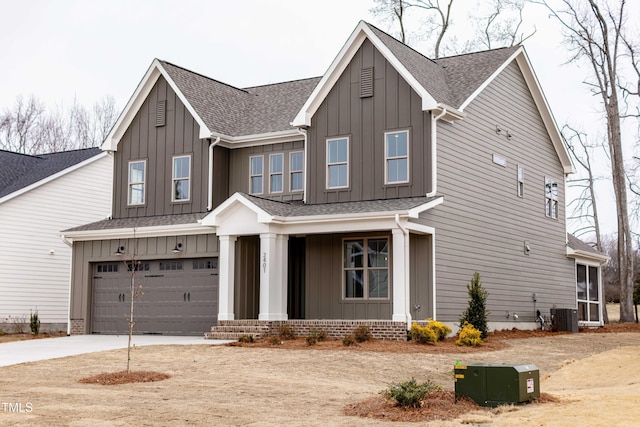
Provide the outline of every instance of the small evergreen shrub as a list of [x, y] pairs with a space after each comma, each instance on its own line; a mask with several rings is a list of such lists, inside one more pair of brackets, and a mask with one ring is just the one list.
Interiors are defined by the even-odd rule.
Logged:
[[471, 281], [467, 286], [469, 298], [469, 306], [463, 313], [460, 319], [460, 327], [464, 326], [465, 322], [472, 324], [475, 328], [481, 332], [482, 339], [486, 338], [488, 333], [488, 327], [487, 325], [489, 312], [486, 309], [486, 302], [488, 295], [488, 293], [480, 281], [480, 276], [477, 271], [473, 276]]
[[407, 408], [418, 408], [423, 406], [423, 401], [428, 394], [432, 391], [441, 389], [440, 387], [429, 381], [422, 383], [417, 383], [413, 377], [411, 380], [394, 384], [390, 384], [388, 388], [380, 392], [385, 397], [396, 401], [397, 405]]
[[296, 338], [296, 336], [294, 332], [290, 326], [285, 324], [278, 327], [278, 337], [282, 340], [292, 340]]
[[455, 344], [462, 346], [462, 345], [469, 346], [478, 346], [482, 344], [482, 339], [481, 332], [472, 325], [466, 321], [463, 327], [459, 332], [458, 339]]
[[349, 334], [345, 336], [342, 341], [344, 346], [352, 346], [356, 344], [356, 339], [354, 335]]
[[308, 346], [313, 346], [317, 344], [318, 340], [318, 339], [317, 335], [314, 335], [312, 334], [306, 337], [306, 342]]
[[371, 340], [372, 339], [372, 335], [368, 326], [362, 325], [357, 327], [354, 331], [354, 335], [357, 342], [360, 343]]
[[311, 335], [314, 335], [317, 339], [318, 342], [326, 341], [327, 337], [328, 339], [327, 332], [323, 329], [312, 329], [311, 331]]
[[41, 323], [38, 316], [38, 311], [36, 310], [35, 312], [31, 312], [30, 315], [30, 329], [33, 335], [38, 335], [39, 333]]
[[239, 342], [244, 343], [253, 343], [254, 341], [254, 339], [252, 335], [243, 335], [238, 338], [238, 340]]

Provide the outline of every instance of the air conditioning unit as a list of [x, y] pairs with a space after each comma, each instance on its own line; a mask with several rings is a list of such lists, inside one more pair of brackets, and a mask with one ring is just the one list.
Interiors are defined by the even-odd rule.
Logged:
[[568, 331], [576, 333], [579, 332], [578, 321], [578, 314], [577, 309], [563, 308], [553, 308], [549, 310], [551, 314], [551, 319], [552, 331], [556, 332], [559, 331]]
[[481, 406], [488, 406], [493, 407], [505, 404], [518, 404], [531, 401], [540, 397], [539, 369], [533, 364], [518, 365], [498, 364], [474, 364], [472, 365], [458, 365], [454, 366], [455, 376], [455, 393], [456, 399], [467, 396]]

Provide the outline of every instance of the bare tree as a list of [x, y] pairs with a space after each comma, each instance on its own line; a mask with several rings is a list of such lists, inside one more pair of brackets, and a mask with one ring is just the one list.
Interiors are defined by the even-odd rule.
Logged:
[[18, 96], [13, 107], [5, 110], [0, 116], [0, 149], [27, 154], [36, 154], [99, 146], [106, 137], [117, 117], [114, 99], [108, 96], [95, 103], [91, 109], [87, 109], [75, 101], [69, 109], [58, 107], [54, 110], [48, 112], [42, 103], [32, 96], [26, 102], [22, 96]]
[[464, 50], [466, 52], [482, 49], [491, 49], [497, 47], [513, 46], [522, 43], [526, 40], [534, 35], [536, 31], [535, 27], [530, 33], [526, 34], [521, 30], [524, 20], [523, 13], [526, 3], [524, 0], [492, 0], [489, 4], [490, 9], [486, 15], [477, 15], [478, 11], [469, 17], [476, 29], [475, 34], [475, 38], [471, 40], [465, 45]]
[[633, 252], [628, 211], [627, 188], [622, 146], [621, 119], [621, 109], [617, 84], [621, 78], [620, 69], [622, 35], [626, 19], [625, 8], [626, 0], [619, 0], [615, 7], [608, 2], [603, 3], [598, 0], [562, 0], [564, 10], [556, 10], [549, 6], [546, 0], [534, 1], [544, 5], [562, 26], [565, 34], [565, 41], [572, 54], [570, 61], [585, 60], [591, 67], [593, 80], [589, 85], [593, 93], [600, 96], [603, 104], [607, 125], [607, 135], [617, 213], [619, 281], [621, 288], [621, 322], [633, 322]]

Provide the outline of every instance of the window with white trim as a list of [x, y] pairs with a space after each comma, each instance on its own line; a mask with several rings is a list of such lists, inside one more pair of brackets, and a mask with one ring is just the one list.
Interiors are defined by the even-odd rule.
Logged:
[[557, 182], [549, 178], [545, 178], [545, 212], [546, 216], [554, 219], [558, 219], [558, 186]]
[[385, 180], [386, 184], [405, 183], [409, 181], [409, 131], [401, 131], [399, 132], [391, 132], [385, 133]]
[[145, 189], [146, 167], [146, 160], [142, 160], [138, 161], [129, 161], [128, 180], [128, 205], [141, 205], [145, 203]]
[[346, 138], [327, 139], [327, 180], [326, 184], [328, 189], [343, 188], [348, 187], [348, 177], [349, 173], [348, 168], [349, 164], [348, 153], [349, 139], [345, 137]]
[[177, 156], [173, 158], [172, 189], [172, 201], [176, 202], [179, 201], [186, 201], [190, 200], [190, 194], [191, 158], [190, 154], [185, 156]]
[[350, 239], [344, 240], [343, 249], [343, 269], [344, 291], [343, 295], [345, 299], [389, 299], [389, 238], [363, 238], [361, 239]]
[[250, 159], [250, 190], [249, 190], [251, 194], [262, 194], [263, 190], [263, 156], [251, 156]]
[[271, 154], [269, 157], [269, 171], [270, 193], [281, 193], [283, 190], [283, 154]]
[[290, 162], [289, 166], [290, 176], [290, 191], [292, 192], [303, 191], [304, 183], [304, 171], [303, 173], [304, 165], [304, 160], [303, 151], [297, 152], [290, 152]]
[[517, 167], [517, 196], [522, 198], [524, 194], [524, 170], [523, 166], [519, 165]]
[[599, 322], [600, 318], [600, 304], [599, 267], [576, 263], [576, 270], [577, 291], [578, 311], [578, 321]]

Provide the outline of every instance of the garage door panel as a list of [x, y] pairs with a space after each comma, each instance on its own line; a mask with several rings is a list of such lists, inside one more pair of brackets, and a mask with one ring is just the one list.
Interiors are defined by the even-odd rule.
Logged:
[[[135, 274], [135, 289], [142, 293], [136, 297], [134, 310], [135, 334], [199, 335], [207, 331], [217, 322], [218, 301], [218, 289], [217, 258], [208, 259], [147, 261], [138, 266], [139, 270]], [[92, 333], [119, 334], [128, 333], [128, 320], [130, 305], [131, 266], [121, 263], [120, 267], [113, 267], [114, 263], [94, 264], [92, 319]]]

